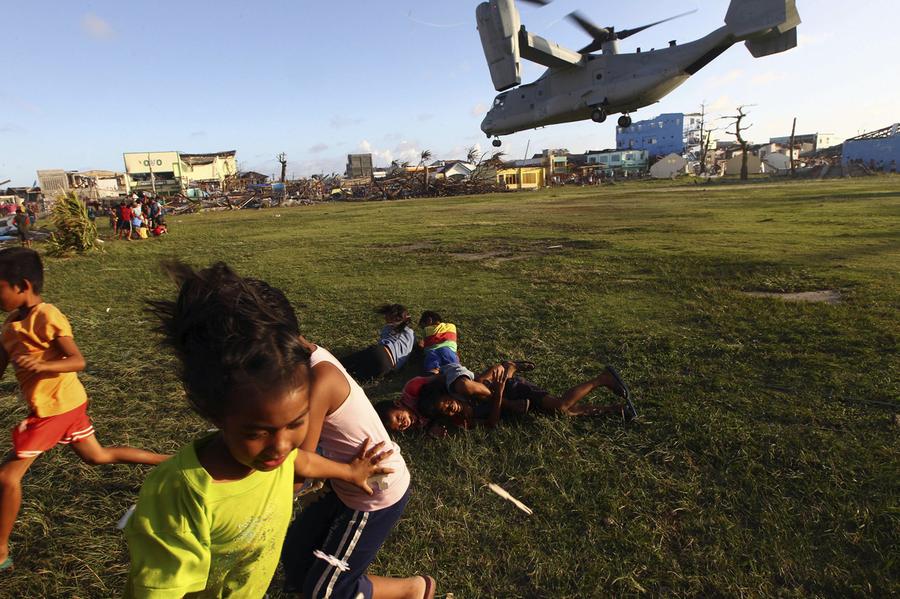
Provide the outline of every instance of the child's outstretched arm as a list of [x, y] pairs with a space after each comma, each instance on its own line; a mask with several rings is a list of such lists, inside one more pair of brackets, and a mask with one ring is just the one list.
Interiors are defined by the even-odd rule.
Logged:
[[30, 355], [19, 356], [16, 360], [16, 364], [21, 368], [38, 373], [61, 373], [82, 371], [86, 367], [86, 362], [75, 342], [73, 337], [67, 336], [59, 336], [52, 341], [54, 346], [63, 358], [52, 360], [42, 360]]
[[380, 451], [384, 445], [384, 441], [368, 448], [369, 439], [365, 439], [362, 444], [356, 458], [348, 464], [336, 462], [309, 451], [299, 451], [295, 463], [295, 479], [300, 483], [306, 478], [322, 478], [343, 480], [354, 484], [371, 495], [373, 491], [366, 480], [375, 475], [394, 473], [393, 469], [382, 467], [378, 464], [393, 453], [394, 450]]

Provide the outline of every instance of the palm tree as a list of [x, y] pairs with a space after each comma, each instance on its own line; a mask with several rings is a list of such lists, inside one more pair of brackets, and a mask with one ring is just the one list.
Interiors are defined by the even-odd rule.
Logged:
[[420, 158], [420, 164], [423, 168], [424, 175], [423, 176], [423, 191], [427, 193], [428, 187], [428, 174], [429, 174], [427, 162], [432, 159], [432, 153], [428, 149], [421, 151]]

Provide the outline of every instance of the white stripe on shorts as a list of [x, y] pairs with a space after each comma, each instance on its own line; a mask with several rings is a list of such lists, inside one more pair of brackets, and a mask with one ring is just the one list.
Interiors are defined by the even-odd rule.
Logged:
[[[364, 511], [361, 524], [357, 529], [350, 544], [341, 559], [347, 563], [365, 527], [369, 513]], [[326, 592], [325, 599], [330, 598], [338, 577], [341, 573], [336, 567], [335, 570], [330, 581]]]
[[[361, 526], [367, 517], [367, 514], [359, 511], [354, 511], [353, 517], [349, 521], [348, 525], [334, 555], [340, 559], [345, 559], [339, 557], [352, 533], [355, 526]], [[310, 599], [315, 599], [319, 597], [319, 592], [329, 575], [332, 574], [331, 569], [334, 568], [333, 574], [338, 574], [336, 567], [329, 565], [322, 573], [313, 591], [313, 597]], [[327, 598], [330, 594], [330, 588], [333, 584], [331, 582], [325, 596]], [[360, 520], [360, 514], [363, 514], [363, 518]]]

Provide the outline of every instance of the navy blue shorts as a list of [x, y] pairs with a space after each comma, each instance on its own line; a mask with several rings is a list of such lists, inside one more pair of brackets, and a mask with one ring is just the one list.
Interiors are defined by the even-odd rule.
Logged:
[[[513, 377], [507, 381], [504, 388], [503, 399], [511, 401], [518, 401], [527, 400], [531, 402], [531, 409], [541, 409], [543, 406], [543, 399], [549, 395], [549, 392], [526, 380], [518, 377]], [[491, 412], [491, 403], [488, 401], [477, 402], [474, 406], [473, 416], [478, 419], [488, 419]], [[515, 412], [508, 412], [505, 409], [501, 411], [501, 418], [504, 419], [517, 416]]]
[[[289, 527], [282, 551], [281, 559], [285, 575], [285, 592], [302, 592], [305, 599], [356, 599], [361, 596], [367, 599], [372, 598], [372, 584], [366, 575], [368, 567], [403, 513], [410, 496], [410, 489], [395, 505], [369, 512], [354, 510], [346, 506], [333, 491], [327, 494], [301, 511]], [[346, 573], [313, 555], [314, 549], [347, 562], [350, 568]]]
[[459, 363], [457, 352], [447, 347], [434, 349], [426, 349], [424, 353], [424, 370], [428, 372], [439, 369], [446, 364], [454, 364]]
[[507, 381], [504, 390], [504, 399], [511, 400], [527, 400], [531, 401], [534, 407], [540, 407], [543, 399], [549, 395], [549, 392], [530, 382], [525, 379], [517, 377], [513, 377]]

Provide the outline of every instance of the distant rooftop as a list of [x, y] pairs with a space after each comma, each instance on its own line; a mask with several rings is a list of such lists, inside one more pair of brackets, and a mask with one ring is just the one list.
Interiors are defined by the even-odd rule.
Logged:
[[900, 133], [900, 123], [896, 123], [889, 126], [875, 131], [869, 132], [853, 138], [848, 139], [847, 141], [854, 141], [876, 139], [882, 139], [894, 136]]

